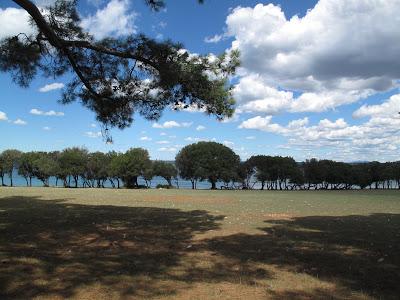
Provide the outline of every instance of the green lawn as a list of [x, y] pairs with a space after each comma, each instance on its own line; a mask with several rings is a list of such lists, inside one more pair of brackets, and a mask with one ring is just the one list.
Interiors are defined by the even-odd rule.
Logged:
[[0, 188], [0, 299], [17, 298], [57, 299], [61, 298], [94, 299], [308, 299], [398, 299], [400, 294], [400, 191], [311, 191], [305, 192], [153, 190], [72, 189], [52, 188]]

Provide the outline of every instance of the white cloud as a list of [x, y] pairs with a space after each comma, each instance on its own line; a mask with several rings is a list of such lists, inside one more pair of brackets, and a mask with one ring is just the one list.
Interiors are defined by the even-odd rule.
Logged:
[[181, 127], [181, 126], [178, 122], [174, 121], [167, 121], [162, 124], [156, 123], [152, 125], [153, 128], [157, 128], [159, 129], [164, 128], [162, 129], [166, 128], [165, 129], [177, 127]]
[[155, 123], [151, 126], [154, 128], [163, 129], [175, 128], [180, 127], [189, 127], [194, 123], [192, 122], [185, 122], [179, 123], [175, 121], [167, 121], [161, 124], [157, 123]]
[[175, 147], [161, 147], [163, 148], [159, 148], [158, 151], [163, 152], [176, 152], [179, 150]]
[[161, 132], [160, 135], [161, 136], [165, 136], [168, 135], [164, 132]]
[[183, 122], [181, 123], [182, 127], [189, 127], [194, 123], [192, 122]]
[[[365, 98], [378, 92], [389, 90], [399, 85], [397, 81], [400, 77], [400, 62], [397, 57], [400, 50], [400, 20], [397, 15], [400, 8], [400, 1], [368, 0], [321, 0], [303, 17], [294, 16], [288, 20], [280, 7], [272, 4], [265, 5], [259, 4], [254, 7], [236, 7], [226, 19], [227, 35], [233, 36], [232, 48], [241, 51], [241, 67], [239, 71], [239, 82], [234, 92], [239, 105], [239, 111], [258, 112], [273, 114], [285, 111], [294, 112], [321, 112]], [[372, 23], [371, 20], [381, 20]]]
[[250, 140], [254, 140], [257, 138], [254, 136], [248, 136], [246, 137], [245, 138], [245, 139]]
[[136, 27], [134, 24], [137, 14], [129, 10], [129, 1], [125, 0], [112, 0], [102, 9], [97, 10], [95, 14], [88, 16], [82, 20], [81, 25], [83, 28], [87, 30], [97, 38], [101, 39], [108, 36], [120, 36], [125, 35], [132, 34], [136, 33]]
[[102, 133], [100, 131], [96, 132], [90, 131], [88, 131], [84, 133], [85, 136], [91, 138], [98, 138], [102, 136]]
[[42, 129], [46, 131], [50, 131], [52, 129], [50, 127], [46, 126], [42, 128]]
[[0, 121], [7, 121], [8, 119], [8, 118], [6, 114], [7, 113], [5, 113], [1, 111], [0, 112]]
[[48, 111], [46, 112], [35, 108], [30, 110], [30, 113], [34, 115], [53, 116], [55, 116], [59, 117], [64, 116], [64, 113], [62, 112], [57, 112], [53, 110]]
[[196, 127], [197, 132], [198, 131], [201, 131], [206, 129], [206, 127], [202, 125], [200, 125]]
[[97, 127], [97, 124], [93, 123], [92, 124], [91, 122], [90, 127], [95, 128]]
[[398, 94], [390, 97], [390, 99], [381, 104], [377, 105], [364, 105], [354, 112], [353, 115], [354, 118], [360, 118], [370, 116], [368, 117], [379, 116], [393, 116], [397, 115], [400, 111], [400, 95]]
[[24, 33], [29, 35], [34, 33], [34, 29], [30, 26], [29, 21], [29, 15], [26, 11], [22, 9], [14, 8], [8, 7], [10, 8], [0, 9], [0, 40], [6, 37], [18, 35], [20, 33]]
[[201, 138], [195, 137], [187, 137], [183, 140], [190, 142], [197, 142], [201, 140]]
[[334, 120], [323, 119], [313, 125], [308, 124], [310, 119], [306, 118], [290, 121], [286, 126], [272, 122], [272, 116], [257, 116], [246, 120], [241, 123], [239, 128], [246, 129], [255, 129], [284, 136], [287, 138], [287, 144], [280, 146], [285, 148], [298, 149], [303, 152], [310, 149], [310, 155], [315, 156], [317, 149], [328, 149], [326, 156], [332, 159], [345, 160], [396, 160], [400, 159], [400, 155], [395, 150], [400, 148], [400, 116], [398, 113], [400, 94], [391, 97], [379, 105], [367, 106], [363, 106], [352, 115], [370, 117], [365, 122], [355, 125], [350, 125], [342, 117]]
[[234, 142], [225, 140], [226, 141], [221, 142], [226, 146], [229, 147], [233, 147], [235, 143]]
[[63, 83], [51, 83], [53, 84], [48, 84], [44, 86], [39, 89], [40, 92], [47, 92], [59, 89], [61, 89], [65, 86], [64, 85]]
[[18, 119], [13, 122], [14, 124], [19, 125], [27, 125], [27, 122], [23, 120], [18, 118]]
[[141, 139], [139, 140], [144, 141], [151, 141], [152, 139], [152, 138], [145, 136], [139, 138]]
[[224, 35], [220, 34], [215, 34], [214, 36], [210, 37], [206, 37], [204, 38], [204, 42], [209, 43], [217, 43], [221, 41], [223, 39]]
[[168, 144], [171, 142], [164, 140], [160, 140], [162, 141], [158, 141], [155, 143], [160, 144]]

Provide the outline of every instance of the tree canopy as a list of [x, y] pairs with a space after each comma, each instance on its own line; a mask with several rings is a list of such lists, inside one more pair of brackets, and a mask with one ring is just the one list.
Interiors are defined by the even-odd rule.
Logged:
[[[13, 80], [22, 87], [27, 87], [35, 76], [39, 74], [49, 77], [58, 77], [67, 73], [72, 74], [72, 78], [64, 89], [60, 102], [68, 103], [78, 100], [86, 107], [95, 112], [97, 120], [109, 127], [123, 128], [131, 125], [135, 112], [150, 120], [157, 120], [166, 107], [179, 109], [191, 106], [199, 108], [219, 119], [232, 116], [234, 109], [234, 101], [232, 97], [232, 88], [227, 78], [233, 74], [239, 63], [238, 52], [234, 51], [217, 56], [192, 54], [183, 48], [182, 44], [169, 41], [157, 41], [142, 34], [132, 35], [119, 38], [109, 37], [99, 40], [81, 28], [76, 0], [56, 0], [53, 5], [41, 10], [31, 0], [12, 0], [28, 12], [32, 20], [31, 25], [35, 30], [34, 34], [21, 33], [15, 36], [7, 37], [0, 41], [0, 71], [11, 73]], [[144, 0], [151, 9], [158, 10], [165, 5], [163, 0]]]
[[221, 180], [225, 182], [229, 182], [235, 179], [237, 170], [239, 166], [240, 160], [239, 156], [233, 152], [230, 148], [215, 142], [197, 142], [199, 143], [189, 145], [183, 148], [177, 155], [176, 160], [178, 167], [181, 171], [181, 177], [192, 180], [196, 179], [207, 180], [211, 183], [212, 189], [215, 189], [217, 181]]
[[183, 179], [191, 181], [193, 189], [197, 188], [197, 181], [208, 181], [212, 188], [244, 189], [291, 190], [366, 189], [400, 189], [400, 161], [382, 163], [378, 162], [352, 163], [337, 162], [332, 160], [323, 160], [311, 159], [304, 162], [297, 162], [290, 157], [259, 155], [252, 156], [245, 161], [239, 161], [239, 157], [230, 148], [216, 142], [200, 142], [183, 147], [176, 157], [175, 163], [171, 161], [151, 161], [147, 150], [140, 148], [132, 148], [123, 153], [111, 151], [107, 153], [97, 152], [90, 152], [86, 149], [75, 147], [53, 152], [27, 152], [23, 153], [17, 150], [5, 150], [0, 153], [0, 175], [2, 186], [6, 182], [13, 186], [13, 175], [17, 170], [19, 175], [25, 178], [27, 186], [31, 186], [33, 177], [40, 180], [44, 186], [49, 186], [61, 180], [65, 187], [95, 187], [102, 188], [107, 187], [119, 188], [123, 186], [130, 188], [144, 188], [144, 184], [139, 184], [139, 179], [145, 182], [146, 187], [152, 187], [151, 182], [154, 177], [162, 177], [168, 184], [161, 184], [160, 178], [155, 179], [159, 182], [155, 187], [170, 188], [179, 187], [179, 181]]

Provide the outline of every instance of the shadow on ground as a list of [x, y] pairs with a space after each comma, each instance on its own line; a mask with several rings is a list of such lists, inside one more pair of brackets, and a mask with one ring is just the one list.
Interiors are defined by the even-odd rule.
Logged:
[[[99, 206], [68, 204], [65, 200], [46, 201], [28, 197], [14, 197], [0, 199], [0, 274], [0, 297], [29, 298], [40, 295], [50, 295], [62, 297], [71, 297], [80, 286], [96, 285], [107, 286], [109, 290], [123, 294], [149, 296], [174, 293], [174, 287], [157, 284], [168, 276], [169, 268], [179, 266], [194, 234], [218, 228], [218, 222], [224, 216], [213, 216], [204, 211], [197, 210], [186, 212], [176, 209], [167, 209], [144, 207], [129, 207]], [[180, 279], [184, 280], [186, 274], [182, 273]]]
[[[218, 237], [205, 241], [203, 247], [221, 255], [244, 262], [263, 263], [276, 266], [294, 273], [306, 273], [321, 280], [334, 283], [338, 286], [369, 295], [381, 299], [398, 299], [400, 291], [400, 214], [373, 214], [368, 216], [355, 215], [335, 217], [331, 216], [320, 216], [300, 217], [287, 220], [268, 220], [266, 228], [259, 228], [265, 233], [257, 235], [239, 234], [223, 237]], [[274, 294], [276, 299], [336, 299], [334, 295], [322, 290], [295, 292], [289, 290]]]
[[[316, 216], [277, 220], [266, 220], [265, 228], [260, 228], [262, 233], [253, 235], [243, 233], [197, 240], [193, 239], [194, 235], [219, 229], [224, 216], [215, 216], [200, 210], [186, 211], [146, 207], [124, 207], [69, 204], [64, 199], [47, 201], [31, 197], [0, 198], [0, 298], [31, 298], [36, 296], [59, 297], [63, 298], [78, 297], [80, 288], [95, 290], [110, 297], [157, 298], [168, 295], [174, 295], [196, 283], [231, 283], [249, 287], [257, 284], [258, 280], [275, 280], [276, 276], [267, 265], [295, 274], [307, 274], [322, 281], [333, 283], [336, 289], [311, 288], [297, 291], [291, 288], [290, 281], [284, 290], [274, 290], [262, 289], [262, 296], [275, 299], [338, 299], [354, 291], [382, 299], [397, 298], [400, 293], [400, 214], [374, 214], [367, 216], [352, 215], [339, 217], [327, 216]], [[95, 295], [85, 294], [86, 298], [99, 298]]]

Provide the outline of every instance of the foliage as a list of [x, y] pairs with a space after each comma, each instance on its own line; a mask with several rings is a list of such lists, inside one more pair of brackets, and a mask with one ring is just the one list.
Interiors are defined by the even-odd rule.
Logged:
[[230, 182], [236, 178], [237, 170], [239, 166], [240, 160], [239, 156], [234, 153], [230, 148], [221, 144], [214, 142], [200, 142], [184, 147], [177, 156], [177, 165], [180, 170], [180, 175], [189, 178], [198, 178], [202, 180], [207, 180], [211, 183], [212, 189], [215, 189], [217, 181], [221, 180], [225, 182]]
[[[42, 13], [31, 0], [13, 0], [30, 14], [35, 33], [31, 34], [21, 33], [15, 36], [7, 37], [0, 41], [0, 71], [11, 73], [14, 82], [26, 88], [39, 72], [48, 77], [58, 77], [69, 73], [71, 79], [64, 90], [61, 103], [69, 103], [79, 99], [82, 105], [95, 112], [97, 119], [108, 127], [116, 126], [123, 129], [132, 123], [134, 113], [138, 113], [149, 120], [157, 120], [166, 107], [185, 108], [192, 106], [204, 109], [207, 114], [215, 115], [219, 119], [232, 116], [234, 109], [234, 101], [232, 97], [232, 87], [229, 83], [228, 77], [233, 74], [239, 63], [239, 55], [237, 51], [226, 52], [219, 56], [190, 54], [184, 49], [182, 44], [169, 41], [157, 41], [141, 34], [118, 38], [110, 37], [98, 41], [79, 26], [81, 21], [77, 9], [77, 2], [72, 0], [56, 0], [53, 5], [46, 7], [46, 14]], [[145, 0], [152, 9], [157, 10], [164, 6], [164, 1]]]
[[18, 168], [19, 161], [21, 157], [21, 152], [17, 150], [13, 149], [9, 149], [11, 150], [6, 150], [1, 153], [2, 170], [3, 173], [9, 176], [10, 180], [10, 185], [13, 186], [13, 173], [14, 169]]
[[167, 182], [169, 186], [172, 186], [172, 179], [177, 177], [178, 172], [174, 164], [162, 161], [154, 161], [153, 164], [153, 176], [159, 176], [164, 178]]
[[[115, 187], [119, 188], [123, 185], [128, 188], [150, 187], [152, 179], [156, 176], [164, 177], [169, 187], [173, 187], [173, 180], [176, 179], [176, 188], [180, 178], [192, 181], [193, 190], [197, 187], [197, 182], [206, 180], [210, 182], [212, 189], [216, 188], [217, 182], [224, 185], [225, 189], [253, 189], [257, 183], [260, 189], [277, 190], [305, 190], [366, 189], [387, 189], [400, 188], [400, 161], [392, 162], [346, 163], [329, 160], [318, 160], [313, 158], [300, 163], [289, 157], [258, 155], [253, 156], [245, 161], [240, 162], [238, 157], [229, 147], [213, 142], [201, 142], [194, 144], [188, 145], [181, 149], [177, 155], [175, 163], [162, 161], [151, 161], [147, 150], [140, 148], [133, 148], [123, 153], [111, 152], [107, 153], [97, 152], [90, 153], [85, 149], [75, 147], [66, 149], [60, 152], [30, 152], [22, 153], [17, 150], [6, 150], [0, 153], [0, 177], [4, 186], [4, 176], [8, 175], [12, 186], [12, 171], [18, 170], [18, 174], [24, 177], [29, 187], [34, 177], [42, 181], [44, 186], [48, 186], [50, 177], [56, 177], [56, 186], [58, 180], [62, 180], [65, 187], [104, 187], [107, 180]], [[146, 186], [139, 186], [138, 178], [144, 179]]]
[[145, 171], [151, 167], [151, 163], [148, 152], [147, 150], [140, 148], [131, 148], [123, 155], [122, 160], [123, 165], [120, 165], [121, 177], [127, 187], [131, 188], [134, 187], [138, 188], [139, 186], [138, 181], [138, 177], [143, 175]]

